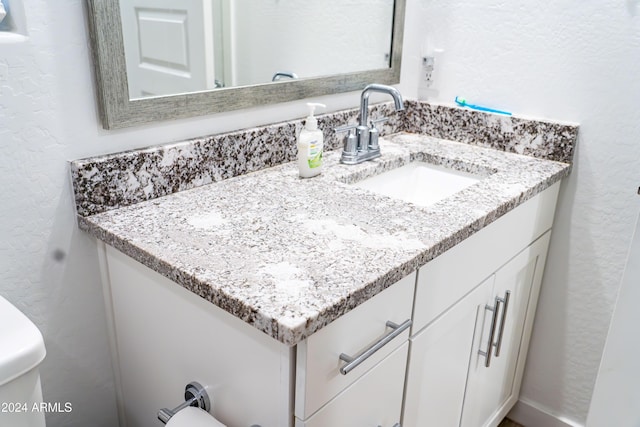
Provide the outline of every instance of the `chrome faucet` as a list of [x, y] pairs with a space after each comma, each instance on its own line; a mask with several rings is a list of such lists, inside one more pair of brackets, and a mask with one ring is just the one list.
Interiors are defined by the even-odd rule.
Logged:
[[400, 111], [404, 110], [403, 100], [399, 91], [393, 87], [379, 84], [371, 84], [365, 87], [361, 95], [361, 101], [358, 125], [349, 125], [340, 127], [335, 129], [336, 132], [348, 132], [344, 143], [344, 147], [341, 158], [341, 163], [348, 164], [356, 164], [379, 157], [381, 156], [378, 142], [379, 132], [376, 125], [389, 119], [387, 118], [372, 120], [369, 127], [368, 120], [368, 112], [369, 96], [371, 92], [380, 92], [389, 94], [393, 98], [396, 111]]

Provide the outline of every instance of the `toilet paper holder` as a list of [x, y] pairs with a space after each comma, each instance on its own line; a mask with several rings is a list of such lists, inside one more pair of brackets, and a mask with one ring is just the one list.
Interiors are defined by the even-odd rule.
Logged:
[[179, 411], [189, 406], [197, 407], [207, 412], [209, 412], [211, 408], [210, 399], [204, 387], [199, 383], [194, 381], [187, 384], [184, 391], [185, 402], [184, 402], [172, 410], [165, 408], [158, 411], [157, 416], [159, 420], [166, 424], [169, 420], [172, 417]]

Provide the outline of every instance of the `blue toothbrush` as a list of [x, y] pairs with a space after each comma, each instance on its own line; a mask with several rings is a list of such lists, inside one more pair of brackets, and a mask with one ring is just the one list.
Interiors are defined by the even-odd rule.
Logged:
[[456, 95], [455, 101], [459, 106], [466, 107], [476, 110], [480, 111], [489, 112], [507, 115], [512, 115], [512, 113], [495, 109], [490, 108], [472, 104], [468, 104], [465, 98], [460, 98]]

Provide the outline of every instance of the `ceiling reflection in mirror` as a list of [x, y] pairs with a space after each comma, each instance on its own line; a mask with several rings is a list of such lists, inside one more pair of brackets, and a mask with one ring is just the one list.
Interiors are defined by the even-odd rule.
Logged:
[[393, 0], [162, 0], [119, 0], [129, 94], [129, 99], [134, 99], [257, 85], [275, 81], [292, 80], [390, 68], [394, 11]]

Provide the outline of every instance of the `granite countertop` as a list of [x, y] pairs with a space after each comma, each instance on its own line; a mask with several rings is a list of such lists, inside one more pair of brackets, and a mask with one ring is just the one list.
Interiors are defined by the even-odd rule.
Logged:
[[[511, 153], [409, 133], [397, 133], [381, 140], [382, 157], [356, 166], [340, 165], [338, 151], [325, 153], [325, 172], [317, 178], [299, 179], [295, 162], [289, 163], [97, 214], [78, 217], [79, 227], [283, 343], [294, 345], [551, 185], [569, 173], [569, 164]], [[349, 184], [413, 160], [421, 160], [484, 176], [479, 182], [429, 207], [421, 207], [359, 189]]]

